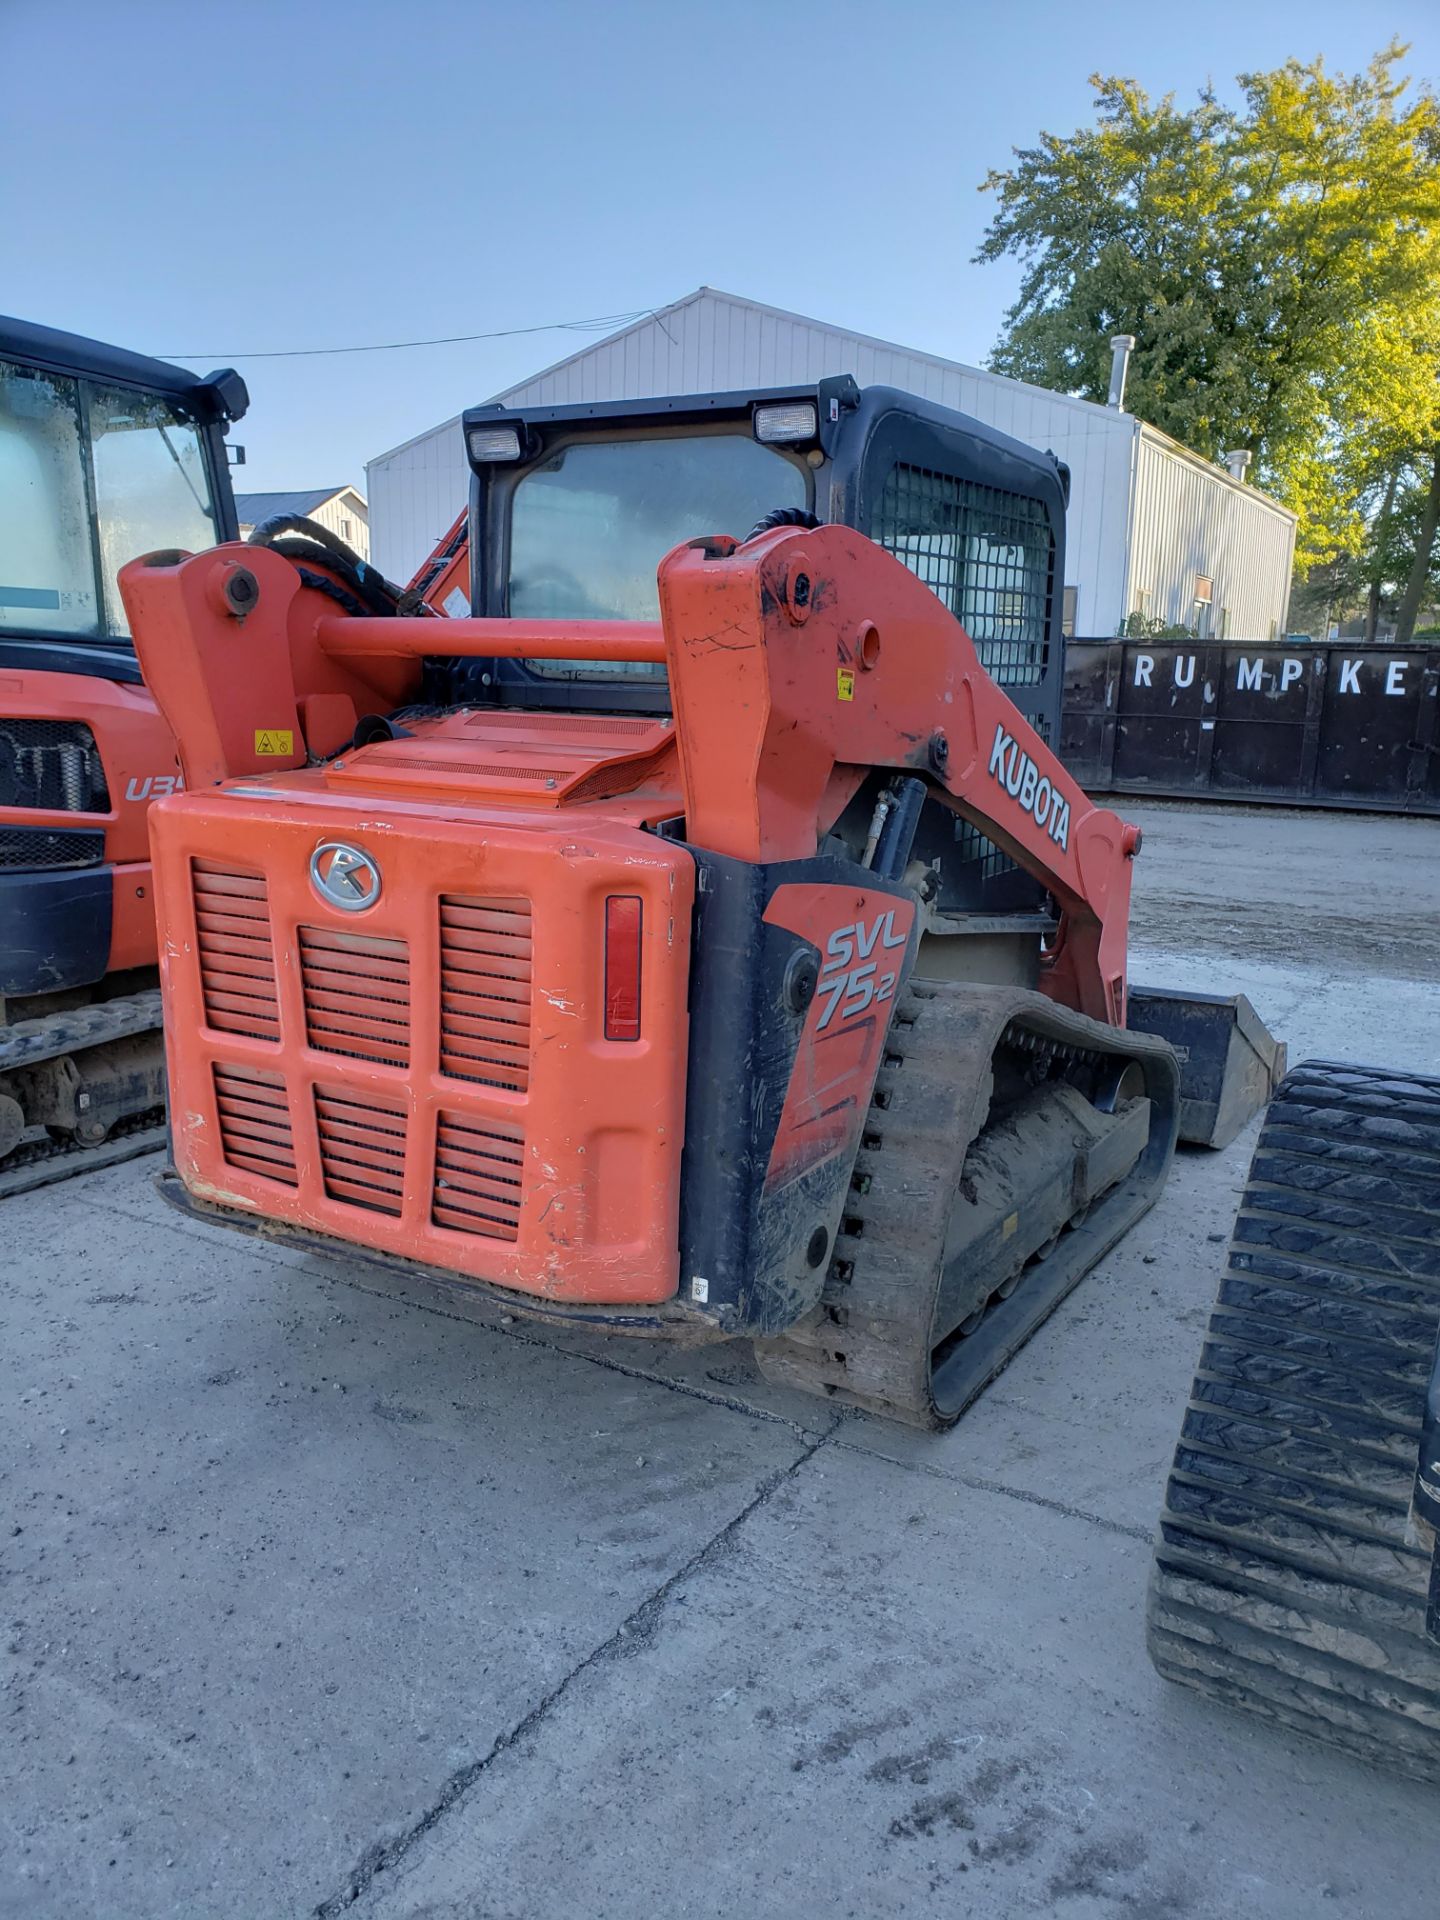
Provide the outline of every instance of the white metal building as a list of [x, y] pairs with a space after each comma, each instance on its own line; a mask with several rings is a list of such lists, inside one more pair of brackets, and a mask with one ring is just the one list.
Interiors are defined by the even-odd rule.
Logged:
[[[1066, 627], [1078, 635], [1109, 637], [1130, 613], [1196, 628], [1204, 636], [1267, 640], [1284, 633], [1294, 551], [1295, 517], [1277, 502], [1116, 407], [1081, 400], [703, 287], [680, 301], [589, 346], [493, 398], [516, 407], [808, 383], [828, 375], [851, 373], [862, 386], [882, 384], [916, 393], [978, 418], [1034, 448], [1051, 450], [1072, 469], [1072, 492], [1067, 524]], [[367, 463], [373, 561], [390, 578], [406, 581], [464, 506], [468, 477], [458, 414]]]

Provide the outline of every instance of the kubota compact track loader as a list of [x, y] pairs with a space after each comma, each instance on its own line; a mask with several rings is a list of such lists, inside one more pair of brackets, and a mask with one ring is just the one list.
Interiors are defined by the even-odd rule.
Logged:
[[0, 1195], [161, 1143], [164, 1079], [146, 818], [149, 801], [179, 784], [174, 738], [143, 687], [115, 577], [120, 563], [156, 547], [197, 548], [237, 537], [223, 434], [247, 410], [244, 384], [228, 369], [200, 378], [179, 368], [88, 339], [0, 316]]
[[[946, 1425], [1158, 1192], [1175, 1143], [1182, 1095], [1175, 1051], [1127, 1024], [1126, 919], [1138, 831], [1088, 800], [1056, 759], [1066, 476], [1056, 463], [939, 406], [838, 378], [786, 392], [468, 415], [472, 616], [445, 621], [368, 614], [315, 589], [283, 555], [237, 547], [131, 563], [121, 580], [147, 682], [179, 738], [186, 789], [151, 809], [172, 1093], [170, 1198], [204, 1218], [462, 1283], [534, 1314], [696, 1339], [749, 1335], [772, 1376], [926, 1426]], [[1233, 1060], [1202, 1102], [1210, 1128], [1255, 1062]]]

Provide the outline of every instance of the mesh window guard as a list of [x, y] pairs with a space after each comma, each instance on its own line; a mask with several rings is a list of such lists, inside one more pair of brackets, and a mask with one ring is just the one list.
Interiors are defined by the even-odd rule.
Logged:
[[872, 537], [900, 560], [935, 592], [967, 630], [988, 673], [1000, 685], [1036, 685], [1046, 675], [1053, 586], [1053, 537], [1042, 501], [907, 464], [897, 464], [887, 477]]

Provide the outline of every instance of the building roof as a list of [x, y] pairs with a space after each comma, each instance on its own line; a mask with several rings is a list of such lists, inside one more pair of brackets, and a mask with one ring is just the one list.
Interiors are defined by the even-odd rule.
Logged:
[[[699, 302], [722, 306], [777, 321], [820, 330], [860, 347], [901, 356], [944, 373], [957, 373], [1000, 389], [1042, 395], [1047, 403], [1074, 411], [1100, 424], [1120, 426], [1133, 433], [1134, 417], [1097, 402], [1038, 387], [958, 361], [908, 347], [704, 285], [668, 305], [646, 314], [612, 334], [587, 342], [584, 346], [490, 397], [491, 402], [506, 403], [550, 376], [657, 325], [667, 333], [666, 321]], [[460, 412], [445, 421], [421, 431], [375, 457], [368, 464], [377, 464], [438, 432], [460, 425]], [[851, 370], [837, 365], [832, 371]]]
[[583, 359], [599, 347], [611, 345], [700, 301], [722, 304], [779, 321], [815, 328], [880, 352], [899, 354], [942, 371], [961, 373], [987, 384], [1042, 394], [1047, 401], [1071, 407], [1109, 423], [1133, 418], [1107, 405], [1039, 386], [962, 362], [763, 303], [704, 284], [671, 305], [647, 314], [614, 333], [590, 343], [492, 397], [500, 404], [531, 385]]
[[236, 494], [235, 499], [238, 521], [245, 525], [258, 525], [264, 520], [279, 514], [308, 515], [341, 493], [353, 492], [364, 501], [356, 489], [346, 484], [315, 489]]

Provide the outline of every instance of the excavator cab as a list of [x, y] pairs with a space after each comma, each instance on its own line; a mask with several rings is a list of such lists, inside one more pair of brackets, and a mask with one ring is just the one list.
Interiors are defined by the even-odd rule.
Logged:
[[1057, 462], [932, 403], [839, 379], [781, 392], [469, 414], [471, 611], [453, 619], [372, 609], [274, 552], [243, 548], [133, 562], [121, 577], [148, 682], [179, 737], [187, 789], [152, 809], [172, 1087], [172, 1201], [203, 1217], [479, 1289], [514, 1310], [696, 1340], [748, 1336], [775, 1377], [925, 1426], [946, 1426], [1159, 1191], [1180, 1123], [1178, 1062], [1164, 1040], [1127, 1029], [1126, 919], [1137, 832], [1087, 798], [1056, 760], [1066, 477]]
[[179, 368], [76, 336], [0, 316], [0, 1195], [156, 1141], [165, 1096], [146, 820], [148, 801], [175, 788], [180, 777], [173, 737], [144, 688], [116, 575], [126, 560], [156, 549], [193, 551], [237, 538], [223, 432], [246, 408], [245, 386], [232, 371], [199, 378]]

